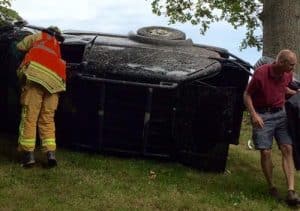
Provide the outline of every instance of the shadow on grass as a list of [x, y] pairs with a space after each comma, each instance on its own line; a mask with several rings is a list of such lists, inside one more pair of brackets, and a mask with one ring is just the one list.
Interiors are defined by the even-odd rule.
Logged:
[[18, 151], [17, 150], [17, 145], [18, 139], [17, 135], [10, 134], [0, 133], [0, 157], [1, 157], [10, 161], [15, 162], [19, 162], [20, 160], [20, 155]]

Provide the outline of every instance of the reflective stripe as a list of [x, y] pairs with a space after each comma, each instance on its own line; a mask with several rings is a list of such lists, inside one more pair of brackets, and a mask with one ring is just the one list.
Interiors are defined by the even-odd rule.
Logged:
[[51, 71], [51, 70], [36, 62], [32, 61], [31, 61], [28, 67], [27, 71], [24, 72], [28, 80], [33, 81], [41, 85], [47, 89], [50, 93], [55, 93], [66, 90], [66, 85], [64, 81], [55, 73]]
[[54, 137], [52, 140], [52, 138], [50, 139], [46, 139], [42, 140], [42, 150], [45, 152], [51, 151], [55, 151], [56, 149], [56, 145]]
[[28, 147], [34, 147], [35, 145], [35, 139], [22, 139], [19, 141], [20, 145]]
[[53, 138], [49, 139], [46, 139], [42, 140], [42, 146], [56, 146], [55, 139]]
[[21, 118], [19, 128], [19, 134], [18, 143], [20, 144], [22, 137], [23, 139], [24, 131], [24, 121], [26, 116], [27, 110], [28, 109], [24, 106], [22, 106], [21, 114]]
[[44, 66], [34, 61], [31, 61], [30, 64], [35, 69], [41, 71], [47, 75], [48, 76], [52, 78], [53, 80], [62, 81], [61, 77], [60, 77], [55, 73], [51, 70]]
[[31, 149], [35, 147], [35, 138], [31, 139], [25, 139], [23, 138], [24, 132], [24, 122], [26, 117], [27, 111], [27, 109], [24, 105], [22, 108], [21, 115], [21, 119], [19, 129], [19, 136], [18, 141], [19, 145], [20, 145], [26, 148]]
[[57, 55], [57, 53], [53, 50], [50, 48], [49, 48], [46, 46], [42, 44], [37, 44], [39, 45], [34, 46], [34, 48], [40, 48], [46, 51], [47, 51], [52, 54]]

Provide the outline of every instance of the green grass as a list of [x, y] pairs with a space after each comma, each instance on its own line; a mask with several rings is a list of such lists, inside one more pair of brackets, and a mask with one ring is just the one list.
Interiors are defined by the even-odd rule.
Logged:
[[[205, 173], [175, 163], [161, 162], [153, 160], [132, 159], [75, 152], [59, 149], [57, 153], [59, 167], [52, 169], [45, 169], [40, 163], [32, 169], [24, 169], [20, 167], [18, 154], [15, 149], [16, 137], [1, 135], [0, 164], [0, 210], [138, 210], [291, 210], [283, 202], [279, 203], [270, 198], [266, 192], [267, 187], [259, 166], [259, 153], [246, 147], [246, 143], [250, 136], [248, 120], [245, 119], [241, 132], [240, 145], [230, 147], [226, 171], [222, 174]], [[275, 171], [274, 179], [283, 197], [286, 193], [284, 176], [281, 170], [280, 155], [278, 151], [274, 146]], [[43, 154], [38, 154], [38, 160], [46, 161]], [[297, 172], [296, 183], [300, 178]]]

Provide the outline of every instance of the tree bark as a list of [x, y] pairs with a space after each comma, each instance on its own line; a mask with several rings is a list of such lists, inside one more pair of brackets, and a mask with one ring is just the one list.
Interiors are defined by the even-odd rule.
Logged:
[[296, 72], [297, 74], [297, 78], [300, 79], [300, 66], [299, 64], [300, 60], [299, 55], [300, 57], [300, 0], [264, 0], [263, 12], [261, 17], [263, 25], [263, 55], [275, 58], [278, 52], [283, 49], [290, 49], [294, 51], [297, 55], [298, 59], [298, 63]]

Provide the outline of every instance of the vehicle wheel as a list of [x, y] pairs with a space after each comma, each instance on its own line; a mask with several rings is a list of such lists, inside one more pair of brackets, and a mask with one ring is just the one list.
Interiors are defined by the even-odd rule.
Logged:
[[186, 38], [186, 37], [185, 33], [179, 30], [168, 27], [152, 26], [148, 26], [150, 27], [145, 27], [138, 29], [137, 34], [138, 35], [146, 37], [164, 40], [185, 40]]
[[137, 42], [149, 44], [156, 45], [165, 46], [163, 45], [170, 46], [192, 46], [193, 44], [192, 40], [191, 39], [183, 40], [172, 40], [160, 39], [149, 37], [147, 37], [135, 34], [131, 32], [130, 31], [128, 35], [129, 39], [133, 40]]

